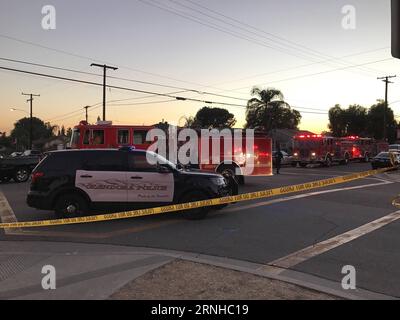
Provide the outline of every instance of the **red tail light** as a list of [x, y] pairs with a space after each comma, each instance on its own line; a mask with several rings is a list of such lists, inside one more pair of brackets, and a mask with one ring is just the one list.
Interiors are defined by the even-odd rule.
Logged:
[[37, 181], [38, 179], [44, 176], [44, 173], [42, 172], [36, 172], [32, 174], [31, 179], [32, 183], [38, 182]]
[[267, 152], [260, 152], [258, 155], [261, 157], [268, 157], [269, 155], [269, 153]]

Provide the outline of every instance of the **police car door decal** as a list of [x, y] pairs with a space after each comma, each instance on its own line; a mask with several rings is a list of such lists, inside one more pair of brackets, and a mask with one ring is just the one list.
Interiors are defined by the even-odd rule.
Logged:
[[172, 173], [141, 172], [129, 172], [127, 177], [128, 191], [128, 202], [172, 202], [174, 195], [174, 177]]
[[86, 192], [93, 202], [127, 202], [127, 172], [94, 171], [77, 170], [76, 173], [75, 183], [76, 187]]

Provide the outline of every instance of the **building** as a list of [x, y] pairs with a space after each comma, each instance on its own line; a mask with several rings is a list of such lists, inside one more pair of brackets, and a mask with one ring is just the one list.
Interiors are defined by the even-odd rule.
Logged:
[[300, 135], [302, 134], [307, 135], [311, 135], [315, 134], [311, 132], [306, 130], [286, 129], [278, 129], [271, 131], [270, 135], [273, 140], [273, 145], [275, 150], [277, 146], [280, 146], [281, 150], [288, 152], [290, 154], [292, 153], [294, 138], [296, 135]]

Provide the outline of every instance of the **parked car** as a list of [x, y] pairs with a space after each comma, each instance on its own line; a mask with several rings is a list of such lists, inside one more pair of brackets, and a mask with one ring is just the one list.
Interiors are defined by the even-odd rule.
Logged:
[[13, 157], [8, 157], [0, 159], [0, 182], [6, 182], [12, 179], [16, 182], [20, 183], [22, 182], [26, 182], [29, 178], [32, 171], [37, 165], [40, 161], [41, 158], [38, 156], [17, 156]]
[[27, 150], [25, 151], [20, 155], [25, 157], [30, 156], [37, 156], [41, 157], [42, 156], [42, 152], [38, 150]]
[[[283, 151], [281, 151], [283, 157], [281, 161], [281, 165], [291, 165], [293, 161], [293, 157], [288, 154], [287, 152]], [[276, 157], [277, 151], [273, 151], [272, 155], [273, 161], [274, 166], [276, 163]]]
[[[188, 171], [180, 169], [167, 160], [152, 152], [141, 150], [88, 149], [84, 150], [68, 150], [49, 152], [33, 172], [30, 190], [27, 197], [27, 202], [30, 207], [45, 210], [54, 210], [57, 217], [71, 217], [84, 215], [92, 209], [126, 210], [161, 206], [176, 203], [183, 203], [231, 195], [232, 191], [226, 179], [220, 174], [197, 171]], [[200, 219], [205, 217], [210, 209], [204, 208], [190, 209], [183, 214], [189, 219]], [[148, 158], [160, 163], [156, 164], [149, 163]]]
[[14, 152], [10, 154], [10, 157], [14, 157], [12, 158], [17, 157], [18, 157], [22, 155], [22, 152]]
[[[392, 167], [392, 164], [389, 152], [382, 152], [372, 159], [371, 164], [373, 169], [383, 168], [387, 168]], [[395, 163], [394, 163], [397, 167], [400, 163], [400, 153], [394, 152], [390, 152], [394, 155], [395, 159]]]

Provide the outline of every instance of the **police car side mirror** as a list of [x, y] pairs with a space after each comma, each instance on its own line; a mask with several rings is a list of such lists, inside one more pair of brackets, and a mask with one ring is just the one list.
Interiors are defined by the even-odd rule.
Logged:
[[157, 168], [158, 172], [161, 173], [165, 173], [163, 174], [170, 173], [172, 172], [172, 169], [167, 165], [159, 165]]

